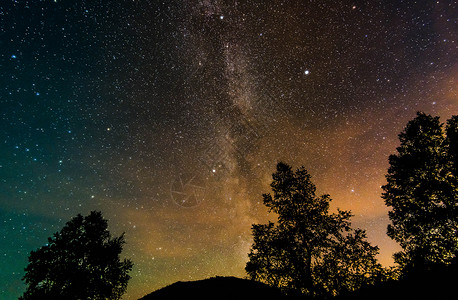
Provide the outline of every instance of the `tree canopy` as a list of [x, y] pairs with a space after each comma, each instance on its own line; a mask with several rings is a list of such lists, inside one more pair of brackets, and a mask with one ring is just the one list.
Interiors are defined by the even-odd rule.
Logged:
[[125, 244], [124, 235], [113, 238], [107, 228], [107, 222], [99, 211], [92, 211], [89, 215], [84, 217], [79, 214], [66, 223], [62, 230], [48, 239], [48, 243], [37, 250], [30, 253], [28, 265], [25, 269], [26, 273], [23, 279], [27, 285], [27, 289], [21, 299], [120, 299], [126, 290], [128, 281], [130, 277], [128, 274], [134, 264], [128, 259], [120, 260], [120, 255]]
[[458, 186], [457, 182], [458, 118], [454, 116], [448, 120], [445, 131], [438, 118], [419, 112], [415, 118], [407, 123], [406, 127], [399, 135], [400, 145], [397, 149], [397, 153], [389, 157], [390, 166], [386, 175], [387, 184], [383, 186], [383, 197], [387, 206], [391, 209], [389, 217], [391, 221], [387, 232], [390, 237], [399, 243], [403, 250], [395, 254], [394, 258], [404, 271], [416, 267], [426, 267], [432, 264], [448, 264], [456, 255], [458, 251]]
[[263, 194], [263, 202], [277, 217], [277, 221], [266, 224], [253, 224], [252, 228], [253, 236], [253, 242], [249, 255], [249, 260], [246, 266], [246, 270], [250, 278], [278, 287], [288, 293], [299, 293], [309, 295], [336, 295], [343, 291], [350, 291], [355, 290], [365, 284], [369, 284], [378, 280], [384, 271], [375, 258], [379, 248], [371, 245], [366, 239], [365, 231], [360, 229], [352, 230], [350, 221], [351, 213], [347, 211], [339, 210], [335, 213], [329, 213], [331, 199], [329, 195], [316, 196], [316, 188], [304, 166], [294, 172], [290, 166], [281, 162], [277, 165], [276, 172], [272, 175], [273, 179], [271, 186], [273, 194]]

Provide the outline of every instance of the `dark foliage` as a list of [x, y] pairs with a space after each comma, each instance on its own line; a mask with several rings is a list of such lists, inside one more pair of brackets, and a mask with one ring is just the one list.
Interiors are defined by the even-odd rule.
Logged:
[[107, 228], [107, 222], [102, 216], [101, 212], [94, 211], [85, 217], [80, 214], [70, 220], [61, 231], [54, 234], [48, 241], [46, 245], [31, 253], [29, 257], [29, 263], [25, 270], [26, 274], [23, 279], [27, 285], [27, 289], [21, 299], [120, 299], [126, 290], [129, 277], [128, 273], [132, 268], [132, 262], [126, 259], [121, 261], [119, 256], [125, 243], [123, 235], [113, 238]]
[[303, 167], [293, 172], [290, 166], [279, 162], [271, 184], [273, 194], [263, 194], [264, 203], [278, 218], [277, 223], [259, 224], [254, 224], [252, 228], [254, 241], [249, 254], [249, 260], [246, 266], [246, 270], [250, 278], [280, 288], [289, 294], [301, 294], [314, 296], [321, 295], [329, 296], [337, 294], [345, 290], [357, 290], [361, 285], [375, 283], [386, 277], [386, 272], [375, 259], [378, 249], [367, 241], [365, 231], [360, 229], [352, 230], [350, 221], [351, 213], [347, 211], [329, 212], [329, 206], [331, 199], [329, 195], [315, 196], [316, 187], [311, 181], [311, 177]]
[[[445, 129], [446, 135], [445, 146], [448, 154], [448, 160], [450, 171], [455, 177], [455, 179], [458, 174], [458, 115], [453, 116], [447, 121], [446, 130]], [[454, 188], [457, 188], [456, 184]]]
[[404, 274], [414, 269], [424, 268], [428, 269], [430, 265], [438, 264], [448, 264], [455, 257], [458, 250], [458, 200], [457, 163], [458, 136], [457, 117], [452, 117], [448, 122], [445, 133], [438, 117], [434, 117], [419, 112], [416, 118], [410, 121], [399, 137], [401, 143], [396, 154], [389, 157], [390, 166], [386, 177], [388, 182], [383, 188], [383, 197], [387, 206], [391, 208], [389, 215], [391, 223], [388, 228], [388, 235], [399, 243], [404, 250], [395, 254], [395, 260], [401, 267]]

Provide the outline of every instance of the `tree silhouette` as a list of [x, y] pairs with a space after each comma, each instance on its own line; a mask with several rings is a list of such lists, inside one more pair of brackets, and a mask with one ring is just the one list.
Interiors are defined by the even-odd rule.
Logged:
[[448, 122], [445, 136], [443, 127], [438, 118], [419, 112], [413, 120], [409, 121], [404, 131], [399, 134], [400, 144], [395, 155], [389, 157], [390, 166], [386, 175], [387, 184], [382, 187], [384, 191], [383, 197], [387, 206], [391, 208], [389, 215], [391, 223], [388, 227], [388, 235], [399, 243], [403, 250], [394, 255], [395, 261], [400, 265], [405, 274], [413, 268], [426, 268], [432, 264], [448, 264], [456, 255], [458, 248], [458, 186], [456, 177], [457, 163], [457, 116], [452, 117]]
[[454, 115], [447, 121], [446, 132], [446, 136], [445, 145], [447, 150], [449, 167], [450, 173], [452, 174], [455, 181], [455, 188], [457, 187], [456, 183], [456, 179], [458, 174], [458, 115]]
[[316, 187], [311, 181], [311, 177], [303, 167], [293, 172], [289, 165], [279, 162], [271, 184], [273, 194], [263, 194], [264, 204], [277, 215], [277, 223], [257, 224], [252, 225], [253, 243], [249, 255], [249, 260], [246, 266], [246, 270], [250, 278], [278, 287], [289, 293], [297, 292], [308, 295], [335, 295], [343, 291], [359, 289], [363, 284], [375, 283], [385, 272], [375, 258], [379, 248], [366, 241], [366, 232], [360, 229], [352, 230], [350, 220], [351, 212], [339, 210], [335, 213], [329, 213], [329, 206], [331, 199], [329, 195], [315, 196]]
[[107, 228], [107, 222], [99, 211], [92, 211], [86, 218], [79, 214], [66, 223], [62, 230], [51, 237], [46, 245], [31, 253], [29, 257], [29, 263], [25, 270], [26, 274], [23, 279], [27, 285], [27, 289], [21, 299], [120, 299], [126, 290], [129, 277], [128, 272], [132, 270], [133, 263], [127, 259], [121, 261], [119, 256], [125, 243], [123, 235], [113, 238]]

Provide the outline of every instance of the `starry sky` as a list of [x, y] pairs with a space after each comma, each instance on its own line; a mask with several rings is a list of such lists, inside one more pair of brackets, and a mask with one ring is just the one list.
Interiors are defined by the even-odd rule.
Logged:
[[330, 207], [352, 210], [353, 225], [367, 229], [369, 240], [380, 247], [379, 259], [386, 266], [393, 264], [391, 256], [399, 247], [386, 236], [387, 210], [380, 196], [390, 154], [395, 152], [398, 142], [397, 135], [418, 110], [441, 117], [442, 122], [458, 112], [457, 6], [455, 1], [385, 1], [249, 0], [183, 0], [177, 1], [135, 0], [5, 0], [0, 2], [0, 260], [0, 299], [16, 299], [26, 288], [21, 281], [29, 252], [41, 246], [73, 216], [101, 209], [114, 235], [126, 233], [124, 256], [132, 259], [135, 264], [125, 299], [134, 299], [179, 280], [195, 280], [217, 275], [243, 276], [251, 239], [251, 224], [271, 219], [262, 203], [261, 194], [267, 192], [276, 163], [281, 160], [295, 167], [302, 165], [311, 173], [320, 193], [329, 193], [333, 200]]

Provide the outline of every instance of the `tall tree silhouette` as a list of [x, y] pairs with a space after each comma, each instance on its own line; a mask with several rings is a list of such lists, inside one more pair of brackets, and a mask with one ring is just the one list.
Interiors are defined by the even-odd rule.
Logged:
[[263, 194], [263, 200], [270, 212], [277, 214], [277, 223], [257, 224], [252, 225], [253, 243], [249, 255], [249, 260], [246, 266], [246, 270], [250, 278], [278, 287], [289, 293], [298, 292], [309, 295], [335, 295], [344, 290], [354, 290], [365, 284], [374, 283], [384, 271], [377, 262], [375, 257], [379, 248], [366, 241], [366, 233], [360, 229], [352, 230], [350, 220], [351, 212], [339, 210], [335, 213], [329, 213], [329, 206], [331, 199], [329, 195], [315, 196], [316, 187], [311, 181], [311, 177], [303, 167], [293, 172], [289, 165], [279, 162], [271, 184], [273, 194]]
[[458, 188], [456, 176], [457, 164], [457, 116], [453, 117], [449, 120], [445, 134], [438, 117], [433, 117], [420, 112], [413, 120], [409, 121], [404, 131], [399, 134], [400, 145], [397, 149], [397, 153], [389, 157], [390, 166], [386, 175], [387, 184], [382, 187], [384, 191], [383, 197], [387, 206], [391, 208], [389, 216], [391, 223], [388, 227], [388, 235], [399, 243], [403, 250], [394, 255], [395, 261], [400, 264], [405, 273], [412, 268], [423, 268], [433, 264], [447, 264], [456, 256], [458, 248]]
[[127, 259], [121, 261], [119, 256], [125, 243], [123, 235], [113, 238], [107, 228], [107, 222], [99, 211], [92, 211], [86, 218], [79, 214], [66, 223], [62, 230], [51, 237], [46, 245], [31, 253], [29, 257], [29, 263], [25, 270], [26, 274], [23, 279], [27, 285], [27, 289], [21, 299], [120, 299], [126, 290], [129, 277], [128, 272], [132, 270], [133, 263]]
[[[446, 132], [446, 147], [448, 156], [448, 160], [450, 172], [453, 176], [456, 181], [458, 173], [458, 115], [454, 115], [447, 121]], [[455, 184], [455, 188], [458, 188], [456, 185]]]

